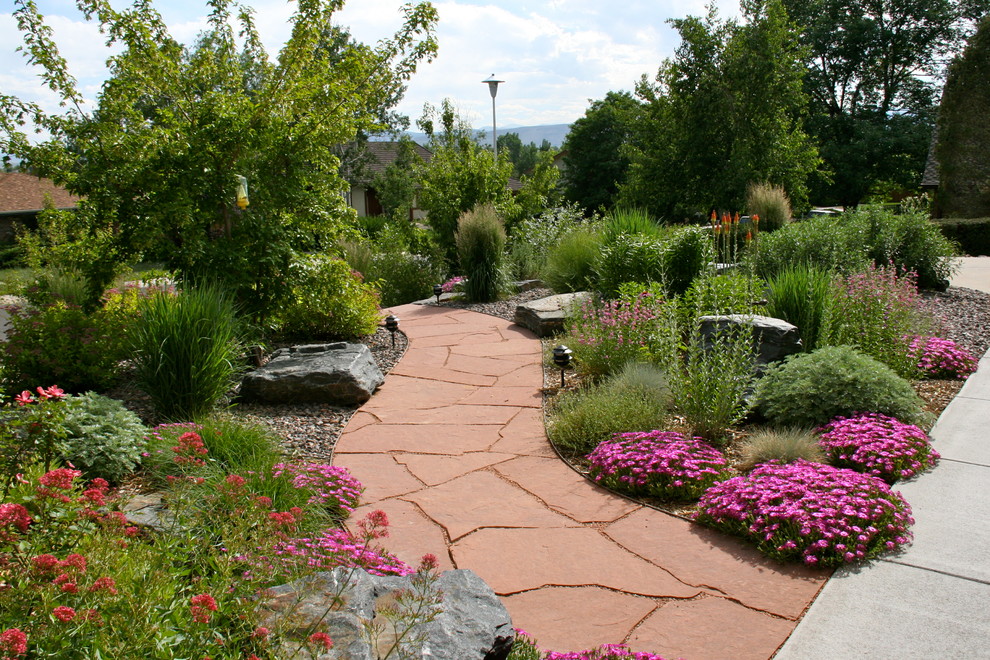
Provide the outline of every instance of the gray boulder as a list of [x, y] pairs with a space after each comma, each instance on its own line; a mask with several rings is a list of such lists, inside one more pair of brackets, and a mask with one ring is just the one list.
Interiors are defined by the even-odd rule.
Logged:
[[306, 345], [276, 350], [267, 364], [247, 374], [241, 383], [240, 396], [244, 401], [270, 403], [327, 403], [339, 405], [361, 405], [369, 399], [377, 387], [384, 383], [384, 378], [367, 346], [363, 344], [339, 342], [338, 343]]
[[547, 337], [563, 331], [566, 318], [573, 308], [589, 300], [591, 296], [591, 292], [576, 292], [555, 295], [518, 305], [514, 315], [514, 322], [532, 331], [539, 337]]
[[702, 340], [706, 348], [712, 346], [715, 335], [731, 328], [748, 328], [752, 334], [754, 346], [757, 350], [756, 367], [760, 373], [766, 365], [783, 359], [791, 354], [801, 352], [802, 346], [797, 327], [783, 320], [759, 315], [721, 315], [717, 316], [704, 316], [700, 318]]
[[[270, 598], [263, 604], [264, 618], [262, 625], [273, 628], [280, 622], [285, 633], [284, 655], [305, 659], [373, 660], [386, 654], [396, 641], [394, 632], [382, 616], [382, 609], [395, 606], [400, 593], [414, 588], [412, 576], [376, 576], [359, 569], [337, 568], [330, 572], [324, 572], [269, 590]], [[469, 569], [442, 572], [434, 587], [442, 594], [441, 612], [430, 621], [422, 622], [402, 639], [413, 642], [406, 649], [413, 651], [412, 656], [433, 658], [439, 660], [504, 660], [512, 648], [514, 633], [508, 612], [488, 585]], [[315, 656], [302, 647], [302, 642], [315, 628], [327, 632], [334, 642], [333, 649]], [[369, 624], [378, 624], [379, 633], [370, 645], [364, 632]], [[334, 597], [338, 593], [340, 602], [333, 607]]]

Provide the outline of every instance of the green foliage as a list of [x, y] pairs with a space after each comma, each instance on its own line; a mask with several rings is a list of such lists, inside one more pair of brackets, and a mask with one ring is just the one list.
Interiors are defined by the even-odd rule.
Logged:
[[734, 270], [724, 273], [704, 272], [694, 279], [686, 291], [676, 300], [679, 328], [691, 328], [697, 317], [708, 315], [755, 314], [762, 312], [757, 304], [764, 296], [765, 282], [742, 271]]
[[65, 409], [62, 399], [64, 394], [56, 385], [46, 388], [39, 387], [37, 398], [29, 390], [18, 394], [16, 407], [10, 404], [0, 409], [0, 482], [3, 498], [20, 482], [20, 475], [34, 464], [49, 469], [57, 457], [57, 451], [65, 432], [63, 424]]
[[557, 293], [590, 290], [594, 285], [595, 275], [602, 244], [602, 235], [593, 227], [579, 227], [562, 236], [557, 244], [548, 253], [543, 273], [546, 284]]
[[792, 427], [764, 428], [754, 430], [743, 442], [740, 449], [741, 457], [740, 467], [746, 471], [760, 464], [775, 461], [783, 463], [791, 463], [800, 459], [820, 463], [825, 462], [826, 455], [818, 443], [818, 436], [812, 429]]
[[527, 173], [520, 175], [520, 187], [514, 196], [515, 208], [511, 206], [506, 207], [506, 213], [512, 214], [507, 217], [507, 222], [511, 227], [519, 220], [538, 216], [548, 208], [556, 206], [560, 201], [558, 186], [560, 171], [555, 164], [555, 154], [550, 151], [544, 151], [539, 154], [535, 167]]
[[665, 379], [658, 376], [644, 377], [641, 368], [633, 366], [628, 373], [624, 372], [602, 383], [579, 390], [562, 393], [553, 406], [551, 418], [548, 427], [548, 435], [558, 448], [577, 454], [585, 454], [615, 433], [634, 431], [647, 431], [663, 427], [669, 413], [669, 395]]
[[682, 416], [695, 434], [714, 442], [720, 441], [728, 429], [744, 417], [750, 407], [744, 398], [754, 378], [755, 352], [751, 331], [747, 328], [722, 328], [705, 337], [701, 336], [700, 325], [696, 322], [682, 354], [669, 356], [663, 364], [669, 380], [675, 411]]
[[417, 152], [415, 143], [408, 136], [402, 135], [396, 147], [397, 151], [395, 159], [387, 165], [382, 172], [375, 176], [372, 185], [386, 217], [396, 220], [408, 221], [410, 211], [413, 207], [416, 195], [417, 171], [422, 165], [422, 159]]
[[789, 20], [779, 0], [743, 3], [743, 23], [719, 20], [712, 9], [704, 18], [692, 17], [670, 20], [682, 39], [674, 57], [663, 62], [654, 82], [643, 79], [636, 88], [645, 108], [634, 125], [630, 148], [631, 162], [626, 183], [622, 188], [619, 202], [647, 208], [656, 215], [681, 218], [707, 214], [711, 209], [741, 208], [749, 182], [764, 180], [783, 187], [797, 208], [807, 207], [807, 178], [818, 166], [817, 148], [803, 129], [803, 112], [808, 100], [801, 86], [805, 69], [800, 60], [803, 54], [798, 42], [799, 31]]
[[620, 186], [625, 180], [629, 164], [629, 158], [625, 148], [632, 132], [632, 124], [640, 109], [640, 103], [627, 92], [608, 92], [604, 99], [593, 101], [584, 116], [576, 120], [571, 126], [562, 148], [564, 168], [562, 179], [566, 199], [577, 204], [589, 212], [602, 208], [611, 208]]
[[464, 286], [467, 299], [474, 302], [488, 302], [497, 300], [500, 291], [506, 238], [503, 222], [495, 208], [489, 204], [484, 204], [462, 214], [458, 221], [456, 242], [461, 269], [467, 279]]
[[792, 223], [777, 231], [760, 236], [757, 250], [751, 251], [747, 257], [757, 275], [768, 280], [795, 264], [803, 264], [823, 270], [844, 273], [852, 273], [865, 267], [868, 262], [861, 243], [850, 245], [845, 225], [838, 217], [822, 216]]
[[[120, 265], [151, 252], [188, 281], [221, 281], [254, 319], [265, 319], [287, 294], [285, 276], [292, 251], [312, 249], [339, 235], [352, 212], [345, 204], [338, 159], [331, 147], [353, 140], [357, 132], [381, 129], [387, 109], [395, 105], [419, 63], [435, 55], [436, 10], [427, 2], [402, 7], [403, 23], [397, 34], [371, 47], [352, 41], [334, 22], [339, 3], [327, 0], [298, 3], [291, 18], [292, 34], [274, 61], [265, 53], [250, 10], [226, 0], [212, 1], [206, 27], [193, 46], [182, 46], [168, 32], [163, 18], [147, 1], [127, 11], [116, 11], [106, 3], [89, 3], [80, 9], [106, 36], [114, 52], [108, 63], [111, 75], [90, 112], [34, 1], [21, 3], [14, 14], [24, 39], [27, 62], [41, 69], [41, 78], [64, 110], [55, 115], [13, 97], [0, 97], [0, 150], [21, 158], [24, 164], [82, 197], [72, 225], [84, 253], [92, 258], [77, 264], [88, 278], [94, 301]], [[242, 210], [236, 204], [239, 175], [248, 180], [250, 205]], [[49, 137], [39, 142], [26, 139], [33, 123]]]
[[955, 245], [958, 245], [961, 253], [970, 256], [990, 256], [990, 217], [968, 219], [948, 218], [933, 220], [947, 239]]
[[233, 417], [229, 414], [220, 413], [198, 419], [199, 433], [213, 463], [221, 472], [233, 474], [245, 474], [252, 472], [264, 473], [282, 459], [280, 438], [259, 423], [254, 423]]
[[933, 335], [934, 328], [932, 307], [921, 296], [910, 273], [898, 277], [894, 267], [876, 268], [872, 266], [866, 270], [843, 278], [839, 283], [835, 294], [832, 321], [825, 329], [823, 343], [830, 345], [854, 345], [862, 352], [882, 362], [905, 378], [917, 377], [917, 357], [910, 354], [907, 343], [912, 335]]
[[990, 16], [983, 18], [963, 53], [950, 66], [944, 89], [939, 113], [937, 154], [939, 170], [938, 204], [944, 214], [951, 217], [973, 218], [990, 215], [990, 191], [985, 184], [990, 177], [990, 168], [986, 156], [990, 141], [990, 130], [982, 117], [990, 101], [990, 92], [986, 83], [987, 72], [990, 67]]
[[347, 241], [340, 244], [350, 268], [362, 274], [366, 282], [373, 283], [380, 293], [380, 303], [384, 308], [424, 299], [432, 296], [432, 286], [443, 280], [446, 273], [443, 256], [439, 249], [425, 241], [420, 242], [426, 254], [411, 252], [409, 238], [397, 222], [389, 222], [372, 242]]
[[188, 419], [210, 411], [229, 392], [242, 366], [242, 328], [230, 298], [214, 285], [183, 290], [179, 295], [159, 294], [142, 300], [130, 334], [136, 381], [140, 388], [149, 395], [157, 415], [165, 419]]
[[147, 430], [137, 415], [129, 410], [119, 401], [90, 392], [82, 395], [69, 397], [65, 400], [63, 424], [64, 434], [60, 447], [62, 459], [80, 469], [87, 480], [102, 478], [113, 484], [118, 483], [135, 471], [140, 464]]
[[879, 3], [868, 0], [782, 0], [791, 18], [800, 26], [800, 39], [804, 49], [800, 56], [808, 71], [805, 83], [809, 94], [807, 127], [819, 145], [828, 176], [819, 177], [813, 194], [819, 204], [857, 205], [878, 182], [889, 181], [908, 191], [918, 187], [930, 143], [933, 118], [945, 63], [972, 30], [972, 19], [983, 15], [989, 9], [986, 0], [960, 2], [956, 0], [889, 0]]
[[545, 154], [549, 154], [551, 161], [556, 154], [555, 150], [550, 142], [544, 139], [538, 147], [534, 141], [524, 146], [517, 132], [509, 132], [498, 135], [497, 140], [498, 152], [507, 158], [513, 165], [512, 176], [519, 178], [534, 169], [539, 161]]
[[758, 215], [760, 229], [768, 232], [778, 229], [791, 221], [792, 217], [790, 201], [783, 187], [767, 183], [752, 183], [747, 187], [746, 198], [746, 210], [751, 215]]
[[646, 211], [642, 209], [618, 208], [611, 211], [604, 216], [602, 225], [605, 243], [612, 243], [619, 237], [623, 235], [637, 235], [650, 238], [660, 238], [664, 236], [664, 230], [658, 222]]
[[768, 281], [768, 302], [766, 314], [774, 318], [780, 318], [796, 326], [800, 335], [804, 352], [811, 352], [821, 345], [834, 314], [838, 292], [833, 283], [835, 275], [831, 272], [805, 263], [797, 263], [778, 272]]
[[713, 258], [712, 247], [709, 237], [703, 229], [695, 227], [672, 227], [668, 233], [664, 253], [667, 291], [672, 295], [679, 295], [685, 292], [693, 281], [708, 268]]
[[458, 117], [450, 101], [445, 98], [439, 110], [428, 106], [418, 124], [431, 138], [430, 147], [434, 157], [423, 168], [418, 196], [420, 207], [429, 213], [427, 221], [436, 233], [437, 239], [452, 263], [456, 260], [455, 234], [459, 217], [479, 205], [490, 203], [505, 217], [515, 217], [517, 210], [507, 185], [512, 165], [506, 160], [500, 160], [496, 165], [492, 152], [474, 141], [470, 127]]
[[754, 399], [761, 412], [776, 426], [817, 427], [838, 416], [848, 416], [858, 412], [877, 412], [892, 416], [904, 422], [920, 424], [925, 420], [921, 402], [909, 383], [884, 364], [848, 346], [823, 347], [811, 353], [790, 356], [782, 363], [771, 366], [757, 384]]
[[375, 333], [381, 317], [378, 294], [374, 287], [363, 282], [360, 274], [354, 274], [346, 261], [324, 255], [299, 255], [293, 262], [293, 276], [292, 299], [280, 311], [278, 332], [282, 337], [300, 339], [349, 339]]
[[57, 301], [37, 308], [28, 309], [16, 307], [10, 307], [10, 325], [7, 329], [7, 341], [0, 344], [0, 362], [2, 366], [4, 389], [9, 392], [31, 389], [39, 383], [56, 383], [68, 392], [82, 392], [88, 390], [104, 390], [114, 382], [120, 373], [120, 362], [127, 356], [126, 339], [128, 325], [133, 321], [112, 307], [98, 309], [91, 314], [85, 313], [80, 307]]
[[684, 292], [690, 284], [711, 262], [712, 252], [710, 240], [701, 229], [692, 227], [673, 227], [665, 229], [658, 237], [639, 234], [619, 234], [602, 248], [596, 271], [598, 278], [597, 287], [604, 297], [614, 297], [624, 282], [659, 282], [663, 284], [669, 295], [678, 295]]
[[877, 267], [892, 265], [902, 272], [915, 272], [918, 286], [924, 288], [945, 290], [953, 271], [953, 259], [957, 254], [957, 249], [939, 230], [938, 226], [929, 220], [927, 213], [919, 210], [897, 213], [878, 205], [863, 205], [844, 214], [842, 221], [848, 234], [847, 242], [851, 250], [860, 245]]
[[509, 261], [514, 276], [520, 279], [541, 278], [550, 252], [569, 233], [584, 223], [584, 218], [576, 205], [549, 208], [535, 218], [524, 219], [511, 228]]

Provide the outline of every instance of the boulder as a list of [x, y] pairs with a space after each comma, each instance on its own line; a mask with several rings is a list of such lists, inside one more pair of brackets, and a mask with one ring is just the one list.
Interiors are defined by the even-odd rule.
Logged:
[[547, 337], [563, 331], [564, 327], [564, 321], [574, 306], [582, 304], [591, 297], [591, 292], [575, 292], [555, 295], [518, 305], [514, 315], [514, 322], [532, 331], [539, 337]]
[[[412, 576], [374, 576], [360, 569], [337, 568], [329, 572], [321, 572], [295, 582], [268, 590], [269, 597], [263, 605], [264, 615], [262, 625], [274, 629], [279, 622], [285, 632], [283, 645], [284, 657], [359, 660], [373, 660], [386, 654], [395, 641], [393, 630], [382, 615], [383, 608], [395, 607], [400, 592], [416, 591]], [[413, 657], [427, 657], [439, 660], [505, 660], [514, 642], [514, 631], [507, 610], [489, 586], [471, 570], [454, 570], [441, 573], [433, 588], [442, 594], [441, 612], [430, 621], [421, 622], [404, 640], [412, 640]], [[333, 651], [314, 656], [301, 645], [314, 628], [327, 632], [334, 642]], [[370, 643], [365, 634], [370, 623], [381, 631]], [[340, 598], [338, 606], [332, 606], [338, 593]]]
[[363, 344], [339, 342], [338, 343], [306, 345], [277, 350], [265, 365], [247, 374], [241, 383], [240, 396], [245, 401], [269, 403], [326, 403], [349, 406], [363, 404], [385, 380], [367, 346]]
[[714, 335], [732, 327], [745, 327], [750, 329], [757, 352], [756, 366], [759, 373], [769, 363], [781, 360], [791, 354], [801, 352], [802, 346], [797, 327], [783, 320], [759, 315], [722, 315], [700, 317], [702, 340], [706, 348], [712, 345]]

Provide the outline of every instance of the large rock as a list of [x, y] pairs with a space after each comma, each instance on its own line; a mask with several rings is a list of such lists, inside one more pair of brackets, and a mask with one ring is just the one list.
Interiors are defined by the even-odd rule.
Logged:
[[767, 365], [783, 359], [791, 354], [801, 352], [802, 346], [797, 327], [783, 320], [759, 315], [722, 315], [700, 317], [702, 340], [707, 348], [711, 346], [715, 335], [730, 328], [749, 328], [757, 354], [756, 365], [759, 372]]
[[[412, 577], [376, 576], [359, 569], [338, 568], [269, 590], [270, 598], [264, 603], [265, 615], [262, 624], [273, 629], [278, 621], [285, 627], [284, 657], [354, 660], [373, 660], [386, 654], [395, 641], [393, 631], [382, 615], [383, 608], [395, 606], [396, 598], [401, 592], [413, 589]], [[414, 639], [412, 657], [427, 657], [438, 660], [504, 660], [512, 648], [514, 633], [508, 612], [488, 585], [470, 569], [442, 572], [434, 587], [442, 593], [442, 612], [431, 621], [422, 623], [403, 639]], [[300, 644], [315, 628], [327, 632], [334, 642], [333, 650], [314, 657]], [[373, 642], [376, 648], [372, 649], [364, 632], [369, 624], [380, 624], [381, 632]], [[332, 606], [337, 593], [341, 596], [338, 606]]]
[[555, 295], [518, 305], [514, 315], [514, 322], [533, 331], [539, 337], [547, 337], [563, 331], [565, 319], [574, 307], [581, 304], [590, 299], [591, 292], [575, 292]]
[[360, 405], [369, 399], [377, 387], [384, 383], [384, 378], [367, 346], [363, 344], [339, 342], [338, 343], [306, 345], [276, 350], [267, 364], [247, 374], [241, 384], [240, 395], [243, 400], [270, 403], [327, 403], [341, 405]]

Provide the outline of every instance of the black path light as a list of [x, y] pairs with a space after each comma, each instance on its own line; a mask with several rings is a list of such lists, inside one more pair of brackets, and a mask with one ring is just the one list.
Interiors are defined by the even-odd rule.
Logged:
[[565, 387], [565, 369], [570, 366], [572, 353], [571, 349], [563, 345], [559, 345], [553, 349], [553, 361], [561, 370], [561, 388]]
[[387, 330], [391, 333], [392, 344], [392, 348], [395, 349], [395, 334], [398, 329], [400, 319], [391, 314], [385, 318], [385, 326]]
[[433, 293], [436, 297], [438, 306], [440, 302], [440, 297], [443, 292], [442, 285], [440, 284], [435, 284], [433, 287]]

